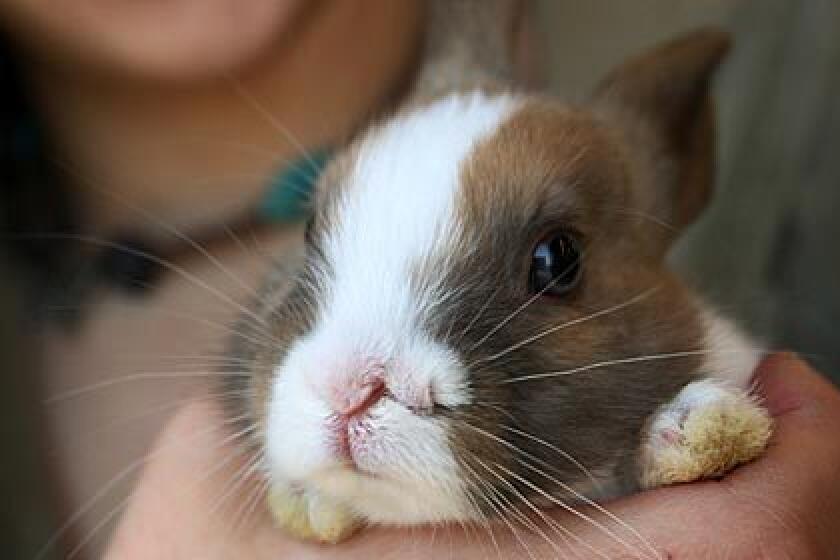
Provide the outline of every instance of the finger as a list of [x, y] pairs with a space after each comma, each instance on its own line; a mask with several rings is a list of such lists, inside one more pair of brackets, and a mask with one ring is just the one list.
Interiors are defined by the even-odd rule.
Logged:
[[764, 458], [735, 472], [727, 479], [731, 482], [764, 486], [764, 478], [772, 476], [782, 492], [801, 491], [837, 480], [840, 457], [840, 438], [835, 437], [840, 431], [840, 392], [802, 360], [791, 354], [777, 354], [767, 358], [757, 369], [755, 380], [758, 390], [775, 420], [774, 433]]
[[242, 449], [229, 440], [234, 431], [228, 426], [215, 406], [202, 402], [189, 405], [182, 409], [169, 424], [149, 455], [151, 459], [141, 476], [109, 548], [107, 559], [176, 558], [232, 558], [250, 550], [251, 546], [246, 537], [254, 523], [243, 524], [231, 531], [232, 504], [246, 499], [247, 487], [243, 486], [225, 503], [220, 503], [221, 498], [248, 460]]
[[840, 396], [836, 388], [820, 374], [816, 372], [804, 361], [792, 353], [777, 353], [769, 356], [759, 364], [754, 376], [754, 381], [759, 393], [765, 400], [765, 404], [774, 416], [781, 416], [790, 412], [794, 413], [804, 408], [805, 416], [811, 416], [809, 409], [813, 407], [836, 407]]
[[826, 549], [840, 545], [840, 538], [835, 525], [840, 516], [840, 410], [840, 391], [802, 360], [791, 354], [779, 354], [768, 357], [759, 367], [755, 378], [757, 386], [776, 422], [770, 444], [764, 457], [736, 471], [723, 481], [735, 498], [747, 499], [765, 508], [764, 515], [774, 514], [777, 529], [795, 535], [807, 535], [811, 544]]
[[[185, 407], [168, 426], [152, 452], [153, 459], [143, 473], [106, 555], [107, 560], [123, 560], [200, 558], [210, 560], [236, 558], [283, 560], [288, 559], [301, 560], [312, 559], [427, 558], [430, 550], [449, 555], [453, 549], [464, 550], [458, 558], [486, 558], [490, 545], [478, 546], [475, 539], [466, 539], [454, 528], [406, 530], [372, 529], [339, 546], [323, 546], [295, 541], [274, 526], [262, 503], [258, 503], [247, 523], [235, 521], [237, 507], [248, 499], [248, 491], [243, 489], [232, 494], [229, 507], [217, 508], [216, 504], [232, 477], [247, 459], [228, 462], [232, 454], [238, 453], [236, 446], [224, 442], [226, 431], [206, 429], [222, 422], [222, 416], [215, 407], [206, 403], [197, 403]], [[223, 464], [214, 476], [200, 480], [206, 473]]]

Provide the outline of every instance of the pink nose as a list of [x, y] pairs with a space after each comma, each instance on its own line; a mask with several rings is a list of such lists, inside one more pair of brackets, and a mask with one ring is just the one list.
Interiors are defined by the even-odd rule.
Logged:
[[334, 395], [333, 404], [334, 409], [339, 415], [347, 418], [362, 414], [376, 404], [386, 394], [386, 386], [383, 378], [375, 378], [369, 380], [362, 384], [346, 387]]

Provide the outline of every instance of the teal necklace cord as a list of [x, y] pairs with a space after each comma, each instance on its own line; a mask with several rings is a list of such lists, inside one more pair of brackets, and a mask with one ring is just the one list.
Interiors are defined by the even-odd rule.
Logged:
[[323, 149], [311, 152], [284, 169], [272, 179], [257, 209], [257, 218], [268, 223], [283, 223], [304, 220], [311, 214], [312, 195], [315, 183], [329, 160], [332, 153], [328, 150]]

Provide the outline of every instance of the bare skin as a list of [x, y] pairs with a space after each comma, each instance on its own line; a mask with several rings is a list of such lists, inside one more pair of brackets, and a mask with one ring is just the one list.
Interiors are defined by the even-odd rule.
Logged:
[[[756, 379], [778, 426], [767, 455], [720, 480], [654, 490], [608, 504], [609, 509], [644, 535], [664, 558], [803, 558], [829, 558], [840, 546], [837, 521], [840, 517], [840, 441], [830, 435], [840, 431], [840, 393], [800, 360], [790, 355], [773, 355], [760, 366]], [[197, 484], [197, 474], [209, 472], [232, 452], [218, 430], [208, 434], [207, 428], [218, 422], [217, 411], [209, 404], [186, 406], [167, 428], [127, 510], [109, 552], [108, 559], [159, 558], [285, 558], [306, 559], [394, 557], [407, 558], [451, 557], [456, 558], [528, 558], [523, 542], [535, 558], [554, 557], [559, 554], [543, 537], [518, 528], [522, 542], [516, 541], [503, 523], [495, 522], [491, 525], [499, 550], [492, 543], [486, 529], [480, 527], [412, 530], [372, 529], [337, 547], [321, 547], [292, 541], [273, 527], [257, 502], [247, 502], [255, 486], [240, 489], [218, 504], [239, 466], [233, 465]], [[633, 552], [596, 528], [564, 512], [553, 511], [548, 515], [608, 558], [652, 557], [648, 548]], [[592, 551], [575, 544], [570, 550], [555, 536], [560, 551], [594, 558]], [[633, 538], [609, 522], [606, 524], [630, 542]], [[536, 521], [549, 536], [554, 534]], [[596, 512], [582, 510], [602, 520]]]
[[[417, 1], [364, 0], [173, 0], [165, 2], [123, 2], [63, 0], [59, 10], [51, 0], [0, 0], [0, 26], [14, 39], [56, 151], [82, 207], [86, 231], [106, 240], [127, 230], [146, 239], [186, 246], [165, 229], [174, 228], [193, 238], [238, 220], [243, 212], [257, 204], [271, 176], [305, 151], [335, 144], [386, 101], [411, 71], [422, 28], [422, 4]], [[111, 290], [98, 290], [86, 303], [85, 320], [70, 331], [50, 327], [44, 335], [44, 397], [65, 396], [44, 406], [40, 401], [30, 406], [45, 413], [49, 439], [45, 446], [59, 489], [58, 524], [73, 521], [59, 536], [68, 551], [84, 540], [83, 553], [98, 559], [122, 501], [126, 498], [147, 451], [176, 406], [200, 389], [215, 366], [210, 357], [223, 349], [229, 326], [239, 312], [236, 304], [258, 285], [270, 259], [279, 259], [299, 237], [298, 228], [280, 226], [255, 239], [249, 229], [208, 247], [222, 268], [197, 252], [174, 263], [182, 272], [170, 271], [148, 296], [137, 300]]]
[[[182, 52], [196, 47], [170, 39], [158, 48], [142, 48], [147, 42], [102, 44], [100, 56], [61, 58], [57, 52], [29, 49], [27, 69], [59, 159], [67, 164], [69, 178], [83, 196], [86, 228], [102, 235], [132, 229], [160, 238], [160, 228], [150, 227], [147, 218], [125, 207], [125, 201], [144, 208], [166, 223], [192, 232], [231, 221], [257, 201], [272, 173], [302, 155], [302, 150], [332, 145], [379, 106], [407, 72], [419, 39], [421, 13], [417, 2], [359, 2], [355, 0], [331, 0], [314, 3], [283, 1], [273, 5], [296, 5], [275, 17], [285, 19], [266, 31], [260, 49], [242, 47], [238, 58], [228, 52], [229, 64], [219, 65], [206, 53], [191, 58]], [[151, 34], [147, 20], [166, 19], [165, 13], [104, 25], [111, 11], [90, 23], [92, 35], [100, 27], [118, 27], [114, 36]], [[171, 29], [169, 35], [188, 35], [198, 14], [203, 13], [201, 2], [178, 0], [198, 13], [195, 18], [183, 17], [185, 30]], [[242, 28], [255, 32], [246, 22], [217, 25], [219, 31], [240, 37]], [[236, 3], [229, 0], [213, 0], [241, 7], [269, 4], [263, 0]], [[129, 52], [107, 66], [99, 59], [118, 56], [110, 51]], [[174, 3], [142, 3], [176, 11]], [[137, 26], [135, 33], [121, 33], [119, 24]], [[160, 51], [169, 48], [171, 63]], [[236, 42], [227, 49], [238, 52]]]

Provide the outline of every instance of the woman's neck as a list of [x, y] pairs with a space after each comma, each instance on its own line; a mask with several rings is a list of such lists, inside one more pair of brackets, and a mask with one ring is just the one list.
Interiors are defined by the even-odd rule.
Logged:
[[157, 220], [187, 232], [234, 219], [258, 201], [269, 177], [288, 162], [303, 156], [303, 151], [334, 143], [383, 103], [410, 67], [420, 34], [420, 4], [416, 2], [367, 3], [331, 2], [311, 16], [293, 37], [294, 43], [281, 44], [261, 61], [236, 76], [195, 84], [152, 83], [123, 77], [87, 74], [43, 61], [32, 65], [32, 83], [58, 157], [70, 181], [79, 189], [84, 219], [93, 232], [105, 235], [115, 231], [140, 231], [150, 237], [162, 231], [143, 213], [150, 213]]

